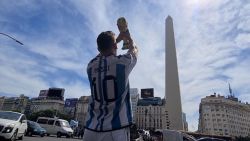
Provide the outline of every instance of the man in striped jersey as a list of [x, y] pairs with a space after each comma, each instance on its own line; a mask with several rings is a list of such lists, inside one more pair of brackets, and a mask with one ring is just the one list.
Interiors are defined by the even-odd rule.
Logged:
[[124, 33], [120, 33], [118, 37], [120, 41], [120, 39], [129, 40], [129, 48], [126, 54], [121, 55], [117, 56], [117, 45], [115, 35], [112, 31], [106, 31], [98, 35], [97, 42], [98, 50], [100, 53], [93, 59], [88, 63], [87, 71], [91, 89], [91, 95], [89, 103], [89, 107], [85, 127], [86, 128], [84, 136], [84, 140], [89, 141], [130, 141], [129, 127], [132, 123], [132, 116], [130, 100], [129, 86], [129, 82], [128, 78], [130, 73], [134, 67], [137, 61], [137, 55], [138, 51], [132, 39], [129, 35]]

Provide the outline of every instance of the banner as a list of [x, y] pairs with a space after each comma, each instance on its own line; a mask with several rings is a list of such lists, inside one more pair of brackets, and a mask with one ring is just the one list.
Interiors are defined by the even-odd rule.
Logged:
[[70, 99], [66, 99], [65, 102], [65, 107], [76, 107], [76, 106], [78, 99], [76, 98], [72, 98]]

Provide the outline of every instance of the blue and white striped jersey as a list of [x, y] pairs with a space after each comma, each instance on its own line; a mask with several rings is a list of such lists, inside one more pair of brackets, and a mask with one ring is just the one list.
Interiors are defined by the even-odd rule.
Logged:
[[107, 56], [103, 56], [99, 55], [89, 62], [87, 70], [89, 80], [91, 89], [91, 96], [89, 102], [88, 112], [86, 120], [85, 128], [96, 131], [107, 131], [119, 129], [127, 126], [132, 124], [132, 116], [130, 100], [129, 87], [129, 82], [128, 77], [130, 73], [134, 67], [137, 61], [137, 48], [133, 47], [135, 48], [130, 49], [126, 54], [117, 56], [113, 55]]

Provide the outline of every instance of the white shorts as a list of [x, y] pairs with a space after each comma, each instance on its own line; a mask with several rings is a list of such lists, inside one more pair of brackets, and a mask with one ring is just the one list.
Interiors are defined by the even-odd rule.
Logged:
[[86, 129], [85, 130], [84, 134], [83, 141], [130, 141], [130, 129], [131, 128], [128, 127], [124, 128], [117, 130], [105, 132], [97, 132]]

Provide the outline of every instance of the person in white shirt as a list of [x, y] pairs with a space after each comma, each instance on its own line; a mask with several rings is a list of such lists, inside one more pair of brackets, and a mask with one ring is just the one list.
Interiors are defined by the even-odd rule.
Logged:
[[88, 112], [86, 120], [84, 138], [85, 141], [129, 141], [130, 136], [129, 133], [130, 132], [129, 127], [132, 123], [132, 115], [130, 99], [129, 86], [129, 80], [128, 78], [130, 73], [136, 64], [137, 60], [138, 49], [135, 45], [133, 40], [129, 35], [124, 33], [120, 33], [118, 37], [120, 39], [124, 39], [129, 40], [129, 48], [127, 53], [117, 56], [117, 45], [115, 35], [112, 31], [107, 31], [99, 34], [97, 41], [98, 50], [100, 53], [88, 63], [87, 71], [91, 89], [91, 96], [90, 98]]

